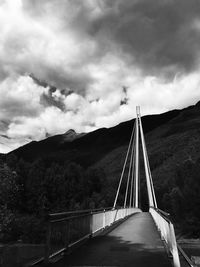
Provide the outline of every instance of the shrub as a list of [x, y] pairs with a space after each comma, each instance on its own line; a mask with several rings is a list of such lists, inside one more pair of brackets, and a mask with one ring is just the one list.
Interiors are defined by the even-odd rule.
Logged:
[[45, 223], [44, 219], [38, 218], [36, 216], [32, 215], [26, 215], [24, 216], [20, 215], [20, 217], [16, 218], [13, 227], [14, 227], [13, 232], [16, 231], [17, 231], [18, 235], [18, 237], [22, 242], [27, 243], [40, 243], [45, 241]]
[[13, 231], [13, 227], [15, 219], [15, 216], [13, 212], [7, 208], [7, 205], [1, 205], [0, 208], [0, 241], [3, 242], [7, 242], [17, 238], [16, 234]]

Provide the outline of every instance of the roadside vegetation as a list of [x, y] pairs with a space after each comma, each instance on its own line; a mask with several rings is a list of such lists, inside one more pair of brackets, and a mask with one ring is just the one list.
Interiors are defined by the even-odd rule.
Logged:
[[112, 187], [106, 179], [103, 170], [90, 168], [84, 169], [80, 166], [71, 162], [66, 162], [61, 165], [53, 162], [50, 166], [46, 161], [39, 159], [32, 163], [28, 163], [22, 160], [18, 161], [12, 154], [8, 159], [6, 163], [2, 161], [0, 164], [0, 242], [5, 242], [21, 240], [23, 242], [28, 242], [39, 243], [43, 241], [45, 237], [45, 221], [46, 215], [50, 212], [70, 211], [71, 210], [90, 209], [108, 206], [112, 204], [114, 191], [113, 192]]
[[[45, 238], [45, 221], [46, 215], [50, 212], [68, 211], [72, 210], [89, 209], [112, 206], [117, 186], [117, 180], [109, 181], [102, 169], [89, 168], [85, 169], [75, 163], [66, 161], [61, 164], [57, 162], [50, 163], [42, 159], [38, 159], [32, 163], [28, 163], [23, 160], [18, 160], [13, 154], [5, 161], [0, 161], [0, 242], [7, 242], [21, 240], [22, 242], [35, 243], [43, 242]], [[183, 235], [190, 237], [197, 237], [200, 230], [200, 197], [200, 159], [196, 162], [188, 161], [177, 168], [175, 178], [164, 183], [166, 184], [156, 182], [156, 190], [159, 206], [162, 209], [171, 213], [172, 217]], [[147, 199], [145, 195], [145, 181], [141, 181], [141, 190], [144, 194], [141, 198], [143, 204], [143, 208], [147, 207]], [[123, 203], [122, 195], [120, 195], [119, 202]], [[121, 189], [123, 194], [124, 188]]]

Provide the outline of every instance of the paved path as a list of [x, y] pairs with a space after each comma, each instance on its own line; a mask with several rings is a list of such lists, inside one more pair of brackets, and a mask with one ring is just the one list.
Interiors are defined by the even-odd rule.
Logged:
[[172, 266], [170, 262], [162, 242], [160, 238], [150, 213], [139, 213], [132, 216], [116, 228], [106, 235], [95, 237], [77, 249], [71, 254], [67, 256], [53, 266], [59, 267], [76, 266], [83, 266], [87, 267], [100, 266], [109, 267], [113, 266], [134, 267], [168, 267]]

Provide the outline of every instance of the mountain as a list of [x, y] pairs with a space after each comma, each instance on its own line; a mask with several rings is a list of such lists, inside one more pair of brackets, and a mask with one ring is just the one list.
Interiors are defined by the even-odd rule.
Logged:
[[1, 153], [0, 154], [0, 163], [2, 159], [3, 161], [5, 158], [5, 154]]
[[[74, 161], [81, 165], [86, 167], [95, 164], [104, 158], [105, 156], [119, 148], [127, 145], [129, 141], [131, 132], [133, 126], [134, 120], [130, 120], [111, 128], [102, 128], [92, 132], [85, 134], [76, 134], [73, 130], [69, 130], [67, 133], [53, 136], [41, 141], [34, 141], [19, 148], [9, 153], [10, 154], [15, 154], [18, 158], [22, 158], [29, 161], [32, 161], [40, 157], [51, 159], [56, 157], [58, 162], [60, 160], [65, 160]], [[145, 133], [151, 132], [156, 128], [164, 124], [165, 125], [174, 118], [175, 118], [182, 112], [179, 110], [175, 110], [163, 114], [157, 115], [153, 115], [145, 116], [142, 118], [144, 130]]]
[[[107, 128], [102, 128], [86, 134], [76, 134], [74, 130], [70, 130], [64, 134], [53, 136], [38, 142], [34, 141], [19, 148], [8, 154], [14, 154], [18, 157], [31, 162], [41, 157], [50, 163], [54, 161], [59, 162], [71, 161], [79, 164], [84, 167], [93, 166], [103, 169], [109, 179], [119, 179], [123, 164], [134, 120], [121, 123], [115, 127]], [[178, 169], [187, 162], [197, 162], [200, 157], [200, 101], [196, 105], [180, 110], [175, 110], [157, 115], [150, 115], [142, 117], [143, 126], [144, 130], [151, 167], [153, 174], [155, 186], [164, 185], [174, 180]], [[164, 189], [160, 191], [164, 192]]]
[[[93, 166], [104, 169], [106, 174], [109, 179], [118, 179], [121, 171], [134, 121], [130, 120], [122, 123], [114, 127], [108, 128], [102, 128], [86, 134], [77, 134], [74, 130], [70, 130], [64, 134], [53, 136], [38, 142], [34, 141], [19, 148], [8, 154], [15, 154], [18, 158], [22, 158], [27, 161], [33, 161], [41, 157], [49, 162], [54, 161], [58, 162], [71, 161], [78, 163], [84, 167]], [[200, 157], [200, 101], [196, 105], [180, 110], [175, 110], [157, 115], [150, 115], [142, 117], [143, 125], [151, 167], [156, 185], [161, 180], [168, 182], [169, 176], [174, 178], [177, 168], [186, 161], [192, 161], [196, 162]]]
[[[149, 116], [143, 117], [142, 120], [145, 131], [145, 137], [147, 149], [155, 187], [155, 190], [160, 194], [164, 194], [172, 188], [176, 182], [178, 176], [184, 176], [184, 171], [187, 172], [187, 177], [190, 178], [194, 175], [195, 170], [200, 166], [200, 102], [195, 105], [182, 110], [166, 113], [159, 115], [155, 115], [155, 117]], [[99, 168], [103, 168], [106, 173], [107, 177], [119, 179], [123, 164], [127, 148], [127, 144], [125, 145], [119, 146], [108, 153], [94, 165]], [[166, 119], [162, 123], [152, 126], [150, 130], [148, 127], [152, 118], [154, 118], [156, 123], [157, 121], [161, 117]], [[184, 185], [184, 177], [181, 177], [182, 181], [178, 181]], [[144, 171], [140, 174], [144, 176]]]
[[66, 142], [71, 142], [78, 138], [82, 137], [82, 136], [86, 134], [84, 133], [77, 133], [72, 129], [69, 130], [62, 135], [61, 134], [61, 138], [63, 138], [63, 143]]
[[[131, 120], [110, 128], [104, 128], [85, 134], [78, 134], [72, 129], [63, 134], [50, 137], [38, 142], [32, 142], [7, 154], [8, 166], [15, 166], [20, 178], [26, 186], [24, 198], [27, 202], [22, 209], [41, 209], [40, 197], [44, 197], [43, 201], [48, 204], [52, 211], [80, 208], [101, 207], [105, 205], [112, 205], [125, 157], [134, 120]], [[143, 126], [157, 200], [160, 208], [171, 213], [177, 223], [176, 225], [182, 233], [196, 237], [200, 230], [200, 200], [199, 196], [200, 190], [200, 101], [196, 105], [180, 110], [175, 110], [157, 115], [151, 115], [142, 117]], [[144, 171], [141, 167], [140, 178], [140, 194], [142, 209], [148, 209]], [[30, 162], [31, 165], [19, 160], [13, 165], [13, 155]], [[140, 164], [143, 165], [142, 156], [140, 151]], [[123, 204], [123, 191], [119, 201]], [[122, 184], [122, 192], [125, 185], [125, 180]]]
[[[8, 150], [9, 146], [11, 140], [10, 139], [7, 135], [1, 134], [0, 135], [0, 143], [1, 151], [3, 151], [3, 153]], [[0, 131], [1, 129], [1, 121], [0, 123]]]

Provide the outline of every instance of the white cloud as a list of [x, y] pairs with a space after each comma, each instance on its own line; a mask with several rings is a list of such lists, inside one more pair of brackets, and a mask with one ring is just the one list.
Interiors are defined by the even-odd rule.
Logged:
[[40, 96], [46, 92], [46, 88], [36, 85], [33, 81], [29, 76], [21, 76], [19, 77], [9, 77], [0, 83], [0, 119], [5, 120], [15, 120], [15, 117], [20, 115], [25, 116], [35, 116], [40, 113], [43, 107], [40, 103]]
[[75, 93], [73, 93], [69, 95], [65, 98], [64, 102], [67, 110], [71, 110], [76, 111], [82, 109], [87, 104], [85, 98], [82, 96]]
[[[52, 97], [62, 102], [65, 108], [64, 111], [54, 106], [50, 106], [44, 107], [41, 103], [41, 96], [48, 93], [49, 88], [37, 85], [30, 76], [11, 77], [5, 80], [0, 84], [0, 97], [1, 119], [9, 121], [8, 129], [2, 133], [7, 135], [10, 139], [4, 139], [5, 144], [1, 144], [0, 148], [2, 152], [8, 151], [32, 140], [40, 140], [46, 137], [47, 133], [51, 135], [62, 133], [72, 128], [79, 132], [85, 132], [93, 130], [100, 127], [110, 127], [123, 121], [133, 118], [135, 114], [135, 106], [140, 105], [141, 109], [143, 115], [162, 112], [177, 108], [182, 108], [195, 102], [195, 100], [200, 98], [200, 78], [197, 72], [185, 76], [177, 75], [173, 82], [167, 83], [155, 77], [150, 76], [145, 78], [138, 74], [132, 75], [135, 69], [123, 67], [123, 75], [120, 74], [120, 69], [117, 61], [115, 66], [108, 66], [104, 64], [103, 68], [101, 63], [90, 72], [95, 76], [100, 75], [101, 79], [96, 79], [96, 83], [90, 86], [84, 97], [77, 92], [66, 95], [62, 94], [60, 89], [56, 89], [52, 94]], [[126, 96], [129, 100], [126, 104], [120, 105], [124, 93], [122, 89], [122, 84], [126, 84], [127, 88]], [[105, 77], [104, 81], [101, 77]]]
[[[4, 133], [10, 138], [3, 141], [6, 144], [1, 144], [0, 148], [2, 152], [8, 151], [32, 140], [40, 140], [45, 138], [47, 133], [51, 135], [62, 133], [72, 128], [79, 132], [85, 132], [93, 130], [100, 127], [110, 127], [123, 121], [131, 119], [135, 116], [135, 107], [140, 104], [142, 115], [163, 112], [177, 108], [182, 108], [195, 102], [195, 100], [200, 98], [200, 78], [197, 72], [183, 76], [177, 76], [172, 82], [167, 83], [155, 77], [150, 76], [145, 78], [139, 75], [132, 76], [134, 70], [130, 68], [124, 68], [123, 72], [123, 76], [119, 75], [118, 68], [118, 63], [115, 68], [111, 67], [109, 73], [106, 65], [101, 70], [101, 74], [105, 79], [96, 80], [96, 84], [91, 85], [85, 96], [75, 93], [65, 95], [58, 89], [52, 93], [52, 97], [62, 102], [66, 109], [62, 110], [54, 106], [43, 107], [40, 102], [42, 94], [46, 94], [49, 89], [35, 84], [32, 78], [28, 76], [10, 78], [3, 81], [0, 87], [0, 97], [1, 119], [7, 119], [9, 122], [8, 128]], [[124, 93], [121, 86], [122, 84], [126, 84], [127, 88], [126, 96], [129, 100], [125, 105], [119, 105]], [[98, 68], [94, 72], [94, 76], [98, 72]], [[111, 86], [114, 80], [116, 86]], [[100, 86], [102, 90], [98, 90]]]
[[[182, 62], [180, 54], [176, 65], [173, 47], [177, 40], [172, 40], [172, 46], [159, 62], [159, 51], [157, 60], [153, 57], [156, 50], [164, 44], [171, 32], [166, 34], [164, 39], [160, 38], [152, 55], [141, 51], [146, 45], [140, 47], [140, 40], [143, 36], [139, 30], [135, 36], [136, 46], [132, 53], [126, 51], [130, 46], [129, 39], [132, 35], [131, 21], [135, 26], [140, 25], [141, 18], [132, 21], [132, 2], [130, 0], [128, 11], [125, 6], [125, 1], [116, 1], [116, 5], [108, 1], [94, 0], [81, 1], [55, 0], [50, 1], [6, 0], [0, 3], [0, 107], [0, 134], [9, 137], [0, 139], [0, 152], [8, 151], [32, 140], [40, 140], [46, 137], [47, 133], [51, 135], [62, 133], [72, 128], [79, 132], [86, 132], [101, 127], [109, 127], [134, 117], [135, 113], [135, 106], [140, 105], [142, 114], [158, 113], [193, 104], [200, 99], [200, 88], [199, 63], [195, 69], [182, 73], [182, 66], [179, 73], [178, 67]], [[155, 63], [155, 67], [163, 62], [161, 68], [164, 73], [174, 73], [175, 78], [165, 79], [161, 76], [146, 70], [151, 68], [147, 64], [144, 72], [141, 66], [150, 59]], [[25, 73], [32, 73], [38, 78], [56, 86], [56, 90], [36, 82]], [[183, 64], [187, 65], [185, 69], [194, 62], [189, 58], [190, 52], [187, 47]], [[199, 20], [194, 19], [191, 23], [194, 31], [199, 31]], [[127, 11], [129, 17], [123, 16], [121, 25], [118, 19], [119, 15]], [[125, 36], [128, 32], [123, 28], [127, 25], [131, 29], [131, 36]], [[141, 63], [135, 61], [139, 59], [138, 55], [142, 57]], [[144, 24], [144, 30], [148, 30], [148, 25]], [[126, 86], [126, 93], [121, 89]], [[159, 34], [163, 27], [157, 29]], [[116, 38], [119, 29], [120, 35]], [[193, 10], [188, 17], [192, 16]], [[167, 65], [168, 61], [173, 62]]]
[[[96, 45], [93, 40], [83, 35], [81, 37], [71, 30], [69, 26], [64, 28], [63, 27], [63, 20], [54, 13], [53, 6], [48, 5], [48, 12], [47, 12], [36, 18], [27, 13], [24, 7], [24, 2], [17, 0], [15, 4], [11, 1], [6, 0], [0, 7], [0, 28], [1, 32], [0, 41], [0, 56], [2, 72], [6, 75], [10, 75], [14, 73], [22, 74], [25, 72], [34, 73], [37, 77], [48, 80], [56, 85], [62, 85], [74, 77], [78, 80], [78, 76], [87, 79], [86, 62], [96, 51]], [[74, 83], [71, 81], [72, 87]], [[73, 81], [76, 85], [77, 81]]]

